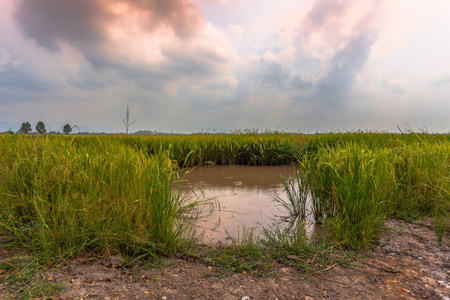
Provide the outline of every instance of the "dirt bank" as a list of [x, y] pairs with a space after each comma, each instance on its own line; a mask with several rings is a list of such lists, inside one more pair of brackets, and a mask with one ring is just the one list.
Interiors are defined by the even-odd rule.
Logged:
[[[222, 278], [218, 278], [215, 268], [199, 263], [176, 259], [167, 261], [168, 267], [151, 269], [143, 267], [125, 271], [118, 270], [114, 265], [120, 263], [115, 256], [108, 260], [88, 257], [77, 258], [59, 268], [49, 270], [42, 277], [65, 284], [66, 289], [59, 297], [65, 299], [309, 299], [450, 299], [450, 235], [447, 229], [443, 243], [438, 242], [430, 220], [422, 221], [412, 224], [392, 219], [385, 224], [391, 230], [382, 237], [378, 245], [348, 266], [338, 265], [324, 272], [306, 278], [294, 268], [280, 266], [278, 270], [279, 276], [271, 277], [258, 277], [241, 273]], [[10, 296], [4, 287], [2, 297]]]

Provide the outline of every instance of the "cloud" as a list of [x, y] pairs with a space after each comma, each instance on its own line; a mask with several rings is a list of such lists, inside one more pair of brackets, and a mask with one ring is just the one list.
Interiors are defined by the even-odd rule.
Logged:
[[55, 87], [54, 83], [49, 82], [44, 79], [39, 79], [29, 74], [25, 68], [14, 68], [16, 69], [11, 69], [4, 72], [0, 73], [0, 87], [14, 88], [19, 90], [26, 91], [48, 91]]
[[30, 1], [22, 0], [16, 5], [15, 16], [17, 21], [27, 36], [37, 41], [39, 45], [53, 50], [58, 49], [58, 41], [66, 41], [80, 47], [88, 47], [100, 43], [107, 38], [110, 25], [119, 22], [125, 18], [130, 18], [137, 21], [140, 27], [152, 31], [159, 27], [169, 27], [178, 37], [185, 37], [201, 28], [201, 14], [195, 5], [186, 0], [124, 0], [120, 1], [102, 0], [93, 1], [89, 0], [66, 1], [44, 0], [36, 0]]
[[386, 79], [385, 77], [382, 83], [383, 86], [389, 88], [390, 91], [394, 93], [399, 94], [404, 93], [408, 86], [408, 82], [404, 79], [400, 78], [401, 79], [394, 79], [387, 77]]
[[228, 30], [233, 39], [240, 40], [244, 38], [244, 30], [242, 26], [235, 24], [230, 23]]
[[313, 86], [313, 82], [310, 80], [301, 76], [297, 76], [299, 75], [295, 76], [291, 79], [290, 84], [293, 87], [300, 90], [305, 90], [309, 89]]
[[341, 27], [343, 22], [342, 17], [348, 10], [350, 6], [352, 1], [326, 0], [316, 0], [312, 5], [309, 11], [305, 17], [303, 21], [303, 29], [307, 36], [311, 35], [317, 32], [321, 32], [328, 31], [329, 28], [334, 27], [334, 30]]
[[45, 79], [47, 78], [39, 78], [30, 74], [30, 71], [19, 61], [12, 58], [9, 52], [4, 49], [0, 48], [0, 87], [15, 88], [20, 90], [31, 91], [47, 91], [51, 89], [55, 85]]
[[237, 78], [233, 76], [225, 76], [225, 77], [210, 81], [207, 81], [200, 85], [192, 85], [189, 90], [184, 91], [183, 95], [189, 99], [190, 106], [197, 110], [202, 110], [214, 108], [222, 108], [226, 106], [235, 106], [241, 104], [245, 98], [242, 95], [242, 84], [240, 84]]
[[370, 55], [372, 46], [376, 39], [376, 35], [365, 32], [352, 38], [344, 48], [336, 53], [328, 62], [329, 69], [325, 77], [319, 80], [316, 86], [316, 96], [320, 102], [322, 102], [327, 105], [335, 106], [348, 99], [346, 99], [358, 73], [362, 70]]
[[196, 5], [187, 0], [167, 0], [163, 1], [157, 0], [129, 0], [125, 2], [129, 8], [136, 10], [143, 15], [144, 19], [143, 23], [151, 29], [162, 25], [171, 27], [178, 36], [183, 37], [189, 36], [193, 32], [197, 31], [203, 24], [201, 18], [201, 13]]
[[363, 69], [369, 59], [373, 46], [377, 40], [378, 32], [377, 23], [381, 1], [376, 0], [363, 2], [352, 0], [317, 0], [312, 3], [310, 10], [300, 24], [298, 35], [299, 47], [299, 53], [306, 53], [313, 58], [320, 59], [321, 63], [314, 71], [318, 79], [314, 87], [315, 91], [309, 101], [314, 101], [317, 105], [336, 107], [349, 98], [350, 91], [357, 76]]
[[437, 85], [445, 85], [450, 83], [450, 76], [446, 77], [445, 77], [435, 81], [433, 82]]
[[[187, 0], [123, 0], [119, 1], [107, 0], [85, 0], [69, 1], [37, 0], [29, 1], [21, 0], [15, 7], [15, 20], [26, 36], [34, 40], [40, 46], [54, 52], [61, 52], [71, 47], [78, 51], [86, 64], [80, 66], [81, 73], [87, 70], [114, 73], [118, 73], [126, 80], [144, 81], [156, 79], [171, 81], [184, 76], [206, 76], [218, 71], [233, 59], [234, 52], [223, 32], [208, 23], [203, 23], [201, 13], [196, 5]], [[68, 82], [73, 82], [77, 87], [86, 85], [73, 79]], [[93, 82], [94, 87], [101, 84]], [[83, 79], [85, 74], [79, 74]]]
[[[424, 112], [419, 125], [428, 125], [430, 120], [437, 123], [431, 108], [447, 107], [446, 97], [450, 82], [447, 70], [448, 43], [442, 38], [449, 23], [440, 0], [434, 0], [430, 7], [418, 1], [391, 2], [384, 0], [292, 0], [280, 1], [232, 0], [5, 0], [0, 2], [0, 119], [12, 123], [44, 121], [59, 126], [68, 122], [80, 125], [88, 125], [95, 131], [124, 131], [122, 120], [127, 104], [136, 122], [132, 130], [149, 129], [195, 131], [205, 127], [223, 129], [260, 127], [317, 130], [344, 128], [387, 128], [398, 123], [409, 122]], [[449, 124], [443, 117], [439, 129]]]
[[9, 52], [5, 49], [0, 48], [0, 73], [6, 72], [6, 71], [19, 65], [20, 63], [17, 61], [11, 58], [11, 56]]
[[350, 0], [313, 0], [306, 12], [298, 11], [284, 20], [280, 20], [280, 25], [275, 33], [266, 33], [278, 37], [273, 43], [267, 46], [270, 50], [259, 56], [255, 54], [248, 69], [253, 76], [253, 83], [267, 92], [275, 88], [277, 93], [282, 93], [297, 102], [308, 102], [320, 110], [327, 106], [335, 108], [340, 106], [353, 96], [351, 92], [357, 77], [364, 69], [372, 53], [372, 49], [378, 38], [378, 28], [381, 0], [362, 1]]
[[106, 2], [101, 0], [97, 1], [82, 0], [78, 1], [63, 1], [41, 0], [29, 1], [23, 0], [18, 2], [15, 8], [15, 18], [27, 37], [34, 39], [41, 46], [53, 50], [57, 50], [59, 41], [66, 41], [78, 46], [87, 46], [98, 42], [103, 38], [108, 20], [114, 20], [115, 16], [112, 11], [106, 9]]
[[258, 70], [256, 75], [256, 79], [263, 84], [276, 85], [279, 89], [283, 89], [287, 87], [288, 81], [290, 77], [290, 71], [286, 66], [279, 62], [273, 60], [262, 58], [259, 62]]

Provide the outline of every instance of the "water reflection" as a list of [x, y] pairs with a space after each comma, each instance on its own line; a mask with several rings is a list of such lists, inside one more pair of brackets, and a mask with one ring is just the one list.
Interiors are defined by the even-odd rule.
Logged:
[[199, 189], [203, 191], [203, 197], [207, 199], [214, 198], [219, 206], [211, 213], [203, 213], [197, 222], [198, 230], [204, 233], [203, 240], [224, 241], [230, 236], [236, 238], [241, 236], [244, 229], [248, 230], [262, 225], [267, 227], [287, 216], [287, 212], [275, 204], [273, 197], [277, 194], [283, 198], [283, 187], [279, 179], [280, 175], [288, 178], [295, 170], [295, 166], [201, 166], [187, 173], [185, 177], [187, 181], [184, 187], [187, 191]]

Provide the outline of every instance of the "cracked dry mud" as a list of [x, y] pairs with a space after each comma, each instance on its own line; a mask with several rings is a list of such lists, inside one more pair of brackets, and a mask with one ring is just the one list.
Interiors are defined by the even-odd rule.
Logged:
[[68, 299], [308, 299], [450, 299], [450, 235], [447, 229], [442, 243], [438, 242], [432, 226], [432, 219], [413, 223], [395, 220], [386, 221], [386, 226], [390, 229], [371, 250], [367, 251], [362, 258], [355, 260], [350, 266], [338, 265], [324, 272], [305, 278], [303, 274], [294, 268], [282, 266], [277, 270], [280, 275], [275, 277], [257, 277], [247, 274], [236, 273], [228, 277], [219, 278], [214, 268], [204, 264], [177, 259], [167, 261], [168, 267], [147, 269], [141, 267], [131, 271], [122, 271], [114, 267], [114, 256], [108, 265], [104, 260], [81, 258], [74, 259], [59, 268], [48, 270], [44, 276], [58, 282], [65, 284], [66, 290], [57, 298]]

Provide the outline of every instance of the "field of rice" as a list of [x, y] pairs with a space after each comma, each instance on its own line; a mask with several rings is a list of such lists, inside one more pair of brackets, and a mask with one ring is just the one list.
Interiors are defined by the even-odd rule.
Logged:
[[272, 247], [293, 254], [306, 244], [303, 223], [305, 194], [312, 196], [314, 220], [324, 226], [329, 234], [326, 244], [338, 244], [349, 249], [363, 249], [375, 241], [383, 229], [383, 222], [390, 217], [412, 220], [426, 216], [434, 216], [437, 239], [442, 239], [446, 229], [450, 208], [450, 149], [449, 136], [422, 133], [398, 134], [357, 132], [316, 135], [284, 134], [185, 135], [181, 136], [131, 136], [125, 135], [103, 136], [0, 135], [0, 232], [13, 236], [13, 243], [34, 253], [68, 256], [84, 251], [115, 251], [132, 257], [182, 254], [196, 243], [193, 223], [202, 201], [194, 201], [172, 187], [180, 178], [180, 169], [207, 163], [222, 165], [282, 165], [294, 163], [298, 165], [298, 175], [283, 183], [289, 200], [282, 203], [291, 213], [293, 227], [289, 232], [272, 228], [266, 230], [266, 240], [260, 247]]

